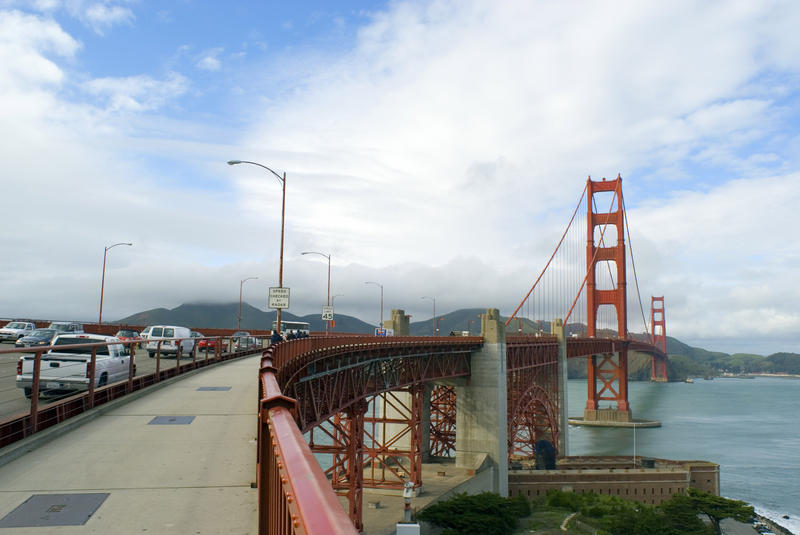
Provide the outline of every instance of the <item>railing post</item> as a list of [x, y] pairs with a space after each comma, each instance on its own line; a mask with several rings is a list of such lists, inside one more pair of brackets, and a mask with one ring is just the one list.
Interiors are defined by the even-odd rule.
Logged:
[[161, 350], [160, 352], [162, 341], [158, 339], [157, 344], [156, 366], [156, 370], [155, 381], [153, 382], [159, 382], [160, 380], [160, 370]]
[[130, 393], [133, 392], [133, 380], [135, 373], [135, 351], [136, 343], [131, 343], [130, 345], [129, 374], [128, 383], [126, 387], [126, 393]]
[[37, 351], [34, 360], [34, 366], [31, 390], [30, 421], [30, 430], [28, 434], [36, 433], [38, 429], [38, 401], [40, 389], [40, 383], [42, 351]]
[[96, 359], [97, 347], [92, 347], [91, 359], [90, 360], [88, 374], [89, 374], [88, 395], [88, 405], [90, 409], [94, 407], [95, 374], [96, 372]]

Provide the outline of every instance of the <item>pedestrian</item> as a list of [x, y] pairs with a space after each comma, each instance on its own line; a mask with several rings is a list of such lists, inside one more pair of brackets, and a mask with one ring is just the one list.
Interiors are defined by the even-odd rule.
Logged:
[[274, 330], [270, 338], [270, 345], [278, 343], [283, 341], [283, 339], [280, 334], [277, 330]]

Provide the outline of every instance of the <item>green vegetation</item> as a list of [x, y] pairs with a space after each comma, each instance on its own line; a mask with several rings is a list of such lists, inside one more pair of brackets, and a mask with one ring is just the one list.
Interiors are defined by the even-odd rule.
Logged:
[[459, 494], [449, 500], [436, 503], [428, 507], [418, 514], [417, 518], [445, 528], [441, 535], [473, 534], [502, 535], [512, 534], [516, 527], [519, 519], [530, 514], [530, 504], [521, 496], [514, 498], [504, 498], [495, 493], [486, 492], [475, 495]]
[[[690, 488], [688, 495], [678, 495], [658, 506], [650, 506], [612, 496], [590, 493], [580, 494], [555, 490], [549, 491], [545, 499], [535, 502], [529, 528], [539, 534], [558, 533], [560, 524], [572, 513], [578, 513], [570, 522], [568, 533], [580, 533], [585, 531], [582, 527], [589, 526], [602, 535], [705, 535], [720, 534], [719, 521], [725, 518], [733, 518], [740, 521], [747, 521], [753, 514], [753, 508], [743, 502], [719, 497]], [[706, 514], [712, 525], [708, 525], [699, 518], [699, 514]]]

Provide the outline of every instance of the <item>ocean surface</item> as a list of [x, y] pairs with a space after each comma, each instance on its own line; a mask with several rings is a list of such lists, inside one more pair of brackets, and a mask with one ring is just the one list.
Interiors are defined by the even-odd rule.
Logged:
[[[663, 383], [629, 382], [629, 399], [634, 418], [661, 420], [662, 427], [636, 430], [628, 429], [569, 426], [569, 455], [633, 455], [635, 442], [636, 455], [673, 459], [710, 461], [720, 464], [721, 494], [726, 497], [745, 501], [753, 505], [758, 513], [771, 519], [796, 534], [800, 535], [800, 379], [758, 377], [753, 379], [717, 378], [711, 380], [695, 379], [694, 383]], [[568, 386], [568, 412], [570, 416], [582, 416], [587, 396], [586, 380], [570, 380]], [[782, 515], [790, 515], [790, 520], [782, 519]]]

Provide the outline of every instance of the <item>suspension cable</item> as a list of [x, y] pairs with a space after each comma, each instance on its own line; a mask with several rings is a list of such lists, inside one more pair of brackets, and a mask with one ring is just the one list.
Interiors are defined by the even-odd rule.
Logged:
[[506, 327], [514, 319], [517, 313], [530, 296], [543, 276], [560, 247], [565, 237], [573, 222], [582, 202], [588, 188], [588, 183], [587, 183], [569, 222], [556, 247], [545, 266], [539, 275], [531, 288], [519, 305], [505, 323]]
[[[587, 281], [590, 270], [594, 267], [596, 259], [600, 250], [600, 247], [596, 247], [591, 263], [587, 268], [585, 275], [577, 294], [563, 322], [565, 326], [574, 308]], [[608, 217], [601, 230], [600, 238], [600, 242], [602, 242], [604, 234], [608, 226]], [[610, 214], [614, 201], [617, 197], [617, 188], [614, 192], [609, 209]], [[594, 233], [594, 228], [592, 228], [592, 234]], [[594, 239], [592, 235], [592, 242], [594, 243]]]
[[650, 339], [650, 343], [654, 345], [650, 328], [645, 318], [643, 310], [643, 304], [641, 298], [638, 281], [632, 245], [627, 218], [627, 212], [624, 201], [621, 194], [622, 205], [626, 231], [628, 242], [628, 247], [630, 252], [631, 262], [634, 274], [635, 284], [637, 292], [637, 296], [639, 301], [640, 310], [645, 328], [645, 332]]

